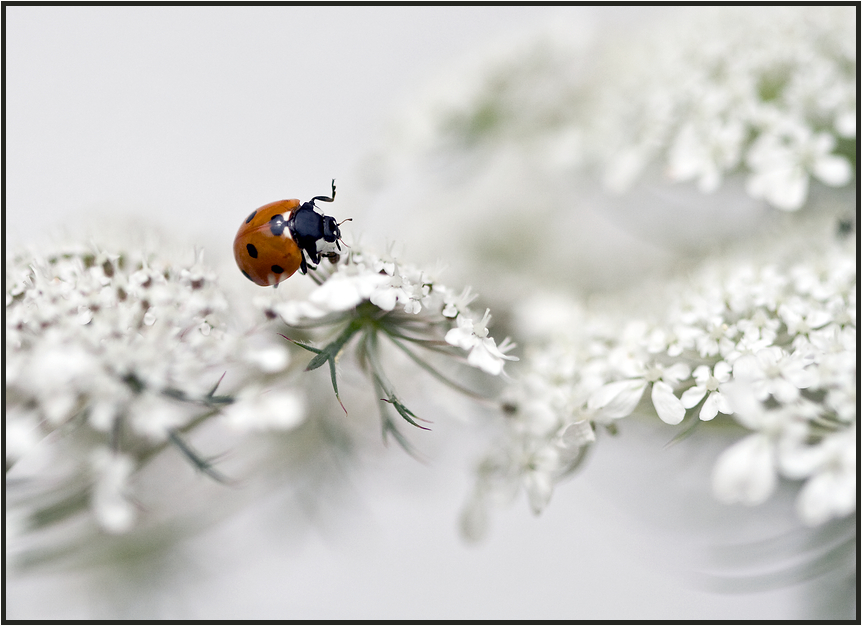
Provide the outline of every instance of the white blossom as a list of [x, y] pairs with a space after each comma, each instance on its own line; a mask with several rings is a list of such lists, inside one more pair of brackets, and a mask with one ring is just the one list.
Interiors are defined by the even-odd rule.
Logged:
[[637, 36], [625, 31], [626, 41], [584, 37], [573, 24], [568, 37], [558, 35], [565, 29], [542, 30], [483, 61], [479, 69], [458, 67], [455, 79], [435, 90], [399, 136], [412, 138], [412, 149], [432, 157], [440, 151], [454, 152], [464, 158], [492, 147], [498, 154], [521, 153], [532, 167], [543, 167], [550, 177], [573, 172], [597, 173], [608, 190], [621, 194], [643, 179], [662, 177], [669, 183], [692, 182], [701, 193], [714, 193], [730, 178], [742, 178], [747, 194], [782, 210], [796, 211], [808, 200], [812, 179], [829, 187], [843, 187], [852, 181], [856, 131], [856, 35], [853, 7], [699, 7], [667, 15]]
[[514, 346], [508, 339], [498, 347], [494, 339], [488, 336], [487, 326], [490, 321], [490, 310], [486, 310], [480, 321], [471, 320], [468, 313], [461, 313], [457, 318], [458, 326], [448, 331], [445, 337], [445, 342], [459, 347], [470, 352], [468, 359], [468, 363], [493, 375], [498, 375], [502, 373], [505, 360], [517, 360], [516, 357], [505, 354], [506, 351]]
[[[260, 413], [243, 407], [258, 400], [236, 392], [252, 382], [265, 385], [269, 377], [284, 371], [290, 359], [278, 336], [267, 337], [229, 325], [229, 299], [198, 251], [178, 262], [164, 255], [69, 246], [57, 250], [23, 253], [6, 260], [6, 407], [8, 411], [6, 469], [15, 477], [18, 463], [41, 448], [54, 457], [57, 471], [76, 488], [90, 493], [91, 512], [100, 526], [110, 533], [131, 531], [139, 516], [129, 497], [129, 485], [147, 458], [165, 448], [188, 457], [191, 448], [174, 445], [184, 432], [228, 405], [233, 412], [232, 425], [247, 430], [260, 427]], [[232, 388], [216, 392], [228, 369], [234, 369]], [[291, 407], [291, 421], [303, 420], [302, 405]], [[86, 465], [92, 470], [85, 476], [75, 476]], [[82, 463], [79, 457], [90, 455], [90, 463]]]
[[795, 478], [803, 477], [807, 478], [797, 498], [797, 511], [802, 521], [811, 526], [817, 526], [833, 518], [847, 516], [855, 511], [857, 495], [857, 446], [856, 429], [855, 424], [851, 427], [829, 435], [809, 450], [797, 451], [783, 459], [782, 470], [785, 475]]
[[[855, 464], [856, 384], [855, 273], [848, 263], [856, 254], [853, 240], [836, 238], [832, 220], [818, 219], [789, 230], [768, 247], [753, 251], [741, 248], [702, 263], [683, 278], [670, 281], [658, 299], [667, 303], [647, 318], [625, 314], [638, 306], [622, 306], [611, 297], [587, 305], [573, 301], [554, 312], [555, 326], [543, 335], [535, 332], [534, 319], [543, 319], [542, 307], [524, 307], [529, 312], [516, 316], [534, 339], [523, 368], [515, 373], [516, 383], [507, 393], [506, 437], [501, 444], [508, 453], [495, 452], [476, 480], [479, 499], [469, 507], [489, 506], [495, 500], [487, 494], [521, 484], [534, 511], [545, 506], [556, 483], [571, 472], [586, 448], [597, 443], [601, 429], [624, 429], [624, 419], [635, 412], [655, 418], [664, 427], [698, 423], [702, 434], [709, 423], [731, 423], [744, 434], [718, 457], [712, 473], [713, 492], [719, 501], [753, 506], [768, 500], [782, 479], [802, 481], [796, 507], [801, 519], [812, 526], [855, 511]], [[464, 341], [472, 335], [467, 323], [452, 334]], [[526, 450], [543, 463], [522, 463]]]
[[502, 375], [505, 361], [514, 361], [518, 358], [507, 354], [515, 345], [507, 338], [499, 346], [486, 328], [492, 319], [488, 309], [480, 319], [475, 319], [469, 305], [476, 297], [469, 287], [457, 293], [432, 278], [430, 274], [414, 266], [400, 261], [389, 253], [383, 258], [355, 244], [345, 260], [337, 265], [307, 297], [259, 301], [258, 306], [272, 309], [287, 325], [297, 325], [316, 320], [338, 320], [340, 315], [348, 314], [364, 302], [368, 302], [383, 312], [401, 312], [415, 317], [415, 324], [436, 323], [441, 320], [451, 320], [455, 323], [444, 335], [445, 342], [468, 352], [467, 363], [492, 375]]
[[786, 130], [779, 135], [767, 132], [757, 138], [748, 151], [746, 161], [752, 172], [746, 183], [747, 192], [754, 197], [765, 199], [778, 208], [788, 210], [795, 210], [802, 206], [808, 194], [809, 175], [813, 175], [826, 184], [832, 186], [843, 186], [851, 179], [851, 167], [845, 158], [832, 154], [837, 142], [834, 136], [826, 133], [814, 133], [807, 127], [800, 125], [792, 125], [790, 130]]
[[693, 408], [706, 397], [699, 414], [700, 419], [706, 421], [714, 419], [718, 412], [729, 415], [732, 411], [727, 400], [720, 390], [721, 384], [730, 381], [732, 368], [726, 362], [720, 361], [714, 367], [712, 372], [709, 366], [703, 365], [697, 367], [692, 374], [697, 384], [685, 391], [680, 398], [682, 405], [687, 409]]
[[799, 397], [800, 390], [810, 387], [816, 380], [814, 371], [805, 358], [796, 354], [789, 354], [779, 346], [772, 346], [759, 350], [754, 354], [741, 355], [733, 364], [733, 374], [735, 379], [745, 380], [751, 384], [754, 393], [758, 400], [765, 401], [771, 396], [781, 403], [789, 403]]
[[592, 410], [599, 410], [602, 415], [611, 418], [626, 417], [632, 413], [640, 400], [646, 388], [651, 385], [651, 399], [659, 417], [665, 422], [672, 425], [680, 423], [685, 414], [685, 408], [673, 392], [673, 385], [689, 377], [691, 371], [688, 365], [679, 362], [667, 367], [651, 362], [642, 364], [632, 361], [632, 368], [639, 370], [639, 377], [609, 383], [592, 393], [587, 403], [587, 407]]

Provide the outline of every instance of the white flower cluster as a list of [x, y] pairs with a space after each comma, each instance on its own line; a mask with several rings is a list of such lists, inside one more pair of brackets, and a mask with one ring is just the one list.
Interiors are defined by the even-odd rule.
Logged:
[[[693, 181], [704, 194], [717, 190], [726, 177], [743, 174], [747, 194], [782, 210], [797, 210], [806, 202], [812, 178], [828, 186], [840, 187], [852, 182], [856, 140], [856, 19], [854, 6], [817, 6], [807, 7], [695, 7], [661, 14], [643, 33], [609, 33], [601, 37], [584, 30], [581, 23], [555, 25], [536, 34], [532, 40], [512, 42], [475, 68], [458, 68], [447, 85], [438, 86], [420, 114], [409, 120], [417, 128], [405, 130], [419, 152], [456, 151], [463, 153], [490, 146], [507, 159], [522, 154], [531, 168], [544, 167], [549, 173], [597, 167], [607, 189], [621, 193], [645, 176], [664, 176], [672, 182]], [[415, 121], [423, 115], [430, 120], [431, 130]], [[477, 150], [485, 163], [486, 151]]]
[[259, 306], [276, 314], [287, 324], [293, 326], [319, 321], [334, 324], [366, 301], [382, 313], [406, 314], [407, 325], [426, 324], [432, 326], [442, 325], [449, 327], [443, 338], [447, 344], [460, 348], [468, 353], [467, 363], [494, 376], [502, 374], [505, 361], [518, 359], [507, 354], [515, 345], [506, 338], [499, 346], [489, 334], [490, 311], [479, 317], [468, 307], [476, 297], [468, 288], [459, 293], [438, 282], [434, 276], [412, 265], [402, 263], [390, 255], [379, 256], [354, 246], [343, 262], [339, 263], [320, 285], [304, 299], [277, 300], [279, 293], [263, 296], [257, 300]]
[[[55, 468], [72, 466], [71, 474], [80, 476], [81, 459], [89, 459], [90, 501], [98, 523], [109, 532], [124, 532], [133, 525], [136, 510], [130, 498], [129, 479], [144, 460], [202, 420], [223, 410], [223, 419], [241, 429], [293, 427], [305, 417], [300, 398], [290, 390], [274, 393], [282, 400], [277, 410], [251, 410], [262, 400], [271, 404], [273, 396], [249, 392], [255, 386], [247, 384], [238, 398], [215, 393], [220, 379], [232, 364], [240, 366], [242, 380], [261, 379], [286, 368], [289, 354], [282, 345], [260, 346], [260, 337], [238, 335], [227, 327], [228, 299], [198, 253], [193, 263], [175, 264], [156, 256], [96, 249], [74, 248], [46, 254], [23, 254], [7, 260], [5, 326], [5, 450], [7, 470], [35, 451]], [[64, 457], [64, 451], [74, 450], [74, 459]]]
[[524, 320], [538, 328], [556, 309], [569, 331], [556, 333], [541, 349], [534, 349], [508, 400], [511, 412], [506, 421], [508, 444], [493, 452], [481, 465], [475, 493], [465, 517], [467, 534], [481, 534], [489, 503], [510, 499], [523, 486], [534, 511], [539, 513], [550, 499], [555, 483], [573, 470], [595, 438], [596, 425], [615, 430], [617, 421], [634, 413], [657, 416], [664, 424], [694, 427], [728, 415], [750, 433], [718, 458], [712, 479], [714, 495], [723, 502], [761, 503], [773, 493], [779, 476], [805, 482], [796, 501], [801, 521], [812, 526], [854, 512], [856, 501], [857, 344], [856, 331], [856, 252], [853, 240], [836, 241], [832, 232], [830, 241], [813, 250], [810, 239], [789, 238], [778, 251], [762, 258], [729, 257], [707, 263], [667, 290], [665, 311], [654, 317], [618, 319], [619, 311], [633, 308], [614, 301], [608, 310], [590, 310], [538, 301]]
[[672, 181], [695, 181], [702, 193], [717, 190], [724, 177], [739, 170], [746, 174], [746, 192], [784, 210], [798, 210], [806, 201], [811, 176], [829, 186], [844, 186], [853, 178], [849, 160], [855, 152], [856, 124], [856, 33], [853, 7], [769, 7], [699, 8], [655, 30], [643, 47], [633, 47], [635, 67], [621, 69], [617, 80], [610, 80], [601, 96], [594, 144], [606, 146], [606, 182], [612, 189], [625, 190], [651, 162], [658, 164]]

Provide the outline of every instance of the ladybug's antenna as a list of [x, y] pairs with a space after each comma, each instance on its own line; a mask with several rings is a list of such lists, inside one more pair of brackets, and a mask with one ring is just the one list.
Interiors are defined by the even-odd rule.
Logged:
[[335, 179], [332, 179], [332, 189], [331, 193], [332, 193], [331, 197], [321, 196], [317, 196], [312, 198], [311, 202], [318, 200], [326, 202], [333, 202], [336, 196], [336, 192]]
[[[344, 238], [339, 237], [339, 242], [344, 245], [344, 246], [349, 248], [350, 246], [345, 243], [343, 239]], [[338, 226], [348, 221], [352, 221], [352, 218], [347, 218], [338, 223]]]

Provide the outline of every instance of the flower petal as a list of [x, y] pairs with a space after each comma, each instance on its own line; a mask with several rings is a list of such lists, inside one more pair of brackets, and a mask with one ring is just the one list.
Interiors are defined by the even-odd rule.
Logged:
[[671, 425], [675, 425], [680, 423], [684, 417], [686, 410], [679, 398], [674, 395], [672, 388], [668, 384], [661, 381], [657, 381], [653, 383], [652, 394], [652, 401], [659, 417], [666, 423]]
[[707, 392], [706, 387], [698, 385], [687, 390], [681, 395], [680, 400], [683, 406], [687, 409], [696, 406], [703, 398]]
[[588, 401], [588, 409], [601, 409], [604, 416], [612, 418], [620, 418], [630, 415], [640, 400], [647, 385], [646, 381], [642, 379], [634, 379], [609, 383], [596, 390], [590, 397]]
[[699, 416], [700, 420], [705, 421], [709, 421], [715, 418], [715, 417], [719, 411], [719, 405], [721, 402], [721, 395], [715, 392], [711, 392], [708, 396], [701, 409]]

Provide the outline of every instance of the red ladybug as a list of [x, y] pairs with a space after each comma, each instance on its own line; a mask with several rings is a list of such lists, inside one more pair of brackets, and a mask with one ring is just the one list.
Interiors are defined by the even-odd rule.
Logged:
[[276, 286], [299, 270], [301, 274], [306, 274], [309, 268], [316, 269], [322, 256], [337, 262], [341, 236], [339, 225], [333, 217], [327, 216], [315, 205], [315, 201], [333, 202], [336, 194], [335, 182], [333, 178], [331, 197], [318, 196], [305, 203], [295, 199], [277, 201], [263, 206], [252, 212], [238, 230], [233, 246], [235, 259], [239, 268], [248, 279], [261, 286]]

